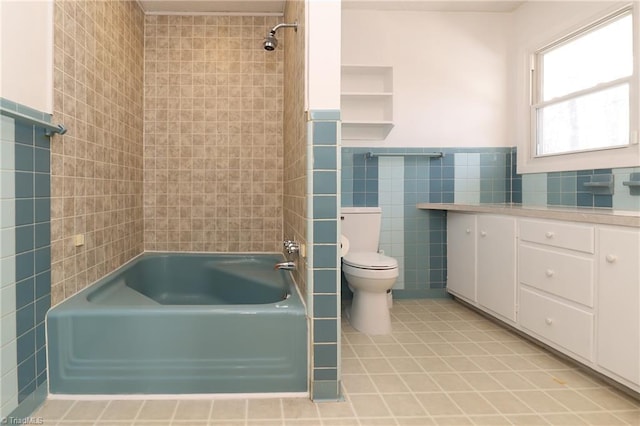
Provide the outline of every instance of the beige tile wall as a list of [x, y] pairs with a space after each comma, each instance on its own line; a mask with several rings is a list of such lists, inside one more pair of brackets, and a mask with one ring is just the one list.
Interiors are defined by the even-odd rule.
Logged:
[[[53, 139], [51, 164], [52, 182], [52, 304], [58, 303], [142, 252], [143, 246], [142, 176], [143, 134], [143, 34], [144, 16], [136, 1], [85, 1], [55, 0], [54, 23], [54, 121], [64, 123], [69, 129], [67, 134]], [[85, 245], [74, 247], [73, 236], [77, 234], [85, 235]]]
[[[290, 29], [279, 30], [279, 34], [284, 33], [285, 44], [284, 49], [285, 60], [284, 83], [284, 222], [284, 238], [293, 239], [306, 244], [306, 225], [307, 207], [306, 198], [307, 172], [306, 133], [304, 68], [305, 64], [305, 6], [304, 1], [290, 0], [285, 3], [285, 19], [286, 23], [298, 22], [298, 28], [297, 33]], [[300, 259], [294, 276], [302, 291], [306, 293], [306, 264], [305, 259]]]
[[[274, 52], [263, 51], [261, 41], [269, 29], [283, 20], [277, 17], [203, 16], [145, 16], [135, 1], [100, 2], [55, 0], [55, 120], [66, 123], [70, 131], [52, 146], [52, 281], [53, 303], [58, 303], [147, 249], [193, 251], [281, 251], [283, 221], [288, 236], [305, 241], [306, 129], [304, 113], [304, 29], [279, 31], [280, 47]], [[304, 2], [288, 1], [286, 20], [304, 22]], [[287, 95], [287, 154], [283, 144], [283, 99]], [[72, 238], [79, 233], [85, 236], [85, 246], [75, 247]], [[290, 66], [284, 71], [284, 54], [291, 55]], [[295, 277], [304, 284], [304, 264]], [[284, 72], [292, 79], [285, 87]]]
[[146, 250], [212, 251], [280, 251], [282, 238], [283, 156], [282, 134], [283, 98], [283, 49], [268, 53], [262, 49], [262, 40], [269, 29], [280, 20], [275, 17], [216, 16], [145, 16], [145, 49], [144, 236]]

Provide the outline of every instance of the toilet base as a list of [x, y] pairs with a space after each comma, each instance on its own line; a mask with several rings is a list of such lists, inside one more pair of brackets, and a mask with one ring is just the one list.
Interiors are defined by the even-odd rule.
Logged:
[[355, 290], [351, 307], [347, 309], [347, 317], [351, 325], [357, 330], [364, 333], [372, 335], [382, 335], [391, 333], [391, 323], [390, 314], [388, 306], [387, 293], [383, 292], [373, 293], [360, 290]]

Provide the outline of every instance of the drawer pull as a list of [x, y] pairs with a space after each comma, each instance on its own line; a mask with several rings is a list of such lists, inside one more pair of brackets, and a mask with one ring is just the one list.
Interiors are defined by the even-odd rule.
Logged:
[[615, 263], [617, 259], [617, 256], [609, 254], [608, 256], [607, 254], [605, 258], [608, 263]]
[[482, 237], [486, 237], [487, 233], [485, 231], [481, 231], [480, 234]]
[[545, 275], [550, 278], [551, 277], [553, 276], [555, 272], [553, 270], [549, 269], [548, 268], [545, 272]]
[[472, 233], [471, 232], [471, 231], [468, 227], [466, 230], [467, 235], [468, 234]]
[[545, 322], [547, 325], [552, 325], [553, 321], [551, 318], [547, 318], [546, 317]]
[[551, 231], [547, 231], [545, 234], [545, 237], [548, 239], [552, 239], [554, 237], [555, 233]]

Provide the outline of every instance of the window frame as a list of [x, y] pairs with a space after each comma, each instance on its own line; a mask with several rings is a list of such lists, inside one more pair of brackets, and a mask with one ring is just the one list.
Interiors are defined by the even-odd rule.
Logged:
[[[536, 48], [529, 50], [527, 54], [527, 70], [528, 76], [525, 80], [528, 85], [528, 135], [521, 135], [527, 140], [519, 144], [518, 173], [525, 173], [623, 167], [640, 167], [640, 151], [638, 147], [640, 116], [640, 23], [639, 2], [633, 2], [605, 10], [595, 16], [546, 39], [546, 43], [539, 43]], [[554, 98], [547, 101], [542, 101], [542, 87], [541, 80], [543, 73], [542, 57], [544, 53], [568, 43], [629, 13], [632, 19], [633, 67], [631, 75]], [[558, 153], [538, 154], [538, 143], [537, 136], [539, 123], [537, 116], [541, 108], [605, 90], [623, 84], [629, 84], [629, 139], [627, 144], [615, 146], [571, 151]]]

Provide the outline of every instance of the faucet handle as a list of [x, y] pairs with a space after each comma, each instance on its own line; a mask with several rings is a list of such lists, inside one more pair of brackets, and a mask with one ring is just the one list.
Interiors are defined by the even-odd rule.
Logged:
[[283, 244], [286, 251], [290, 254], [296, 253], [299, 252], [300, 247], [299, 243], [292, 240], [285, 240]]

